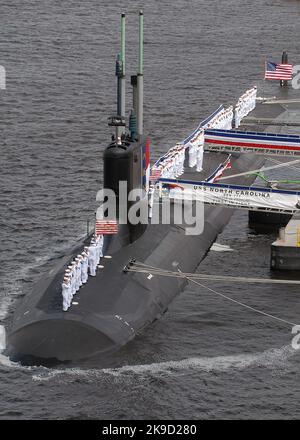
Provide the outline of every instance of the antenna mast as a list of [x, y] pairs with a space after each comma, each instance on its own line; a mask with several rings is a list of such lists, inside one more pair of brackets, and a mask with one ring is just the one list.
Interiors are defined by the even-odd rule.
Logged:
[[142, 10], [139, 13], [139, 53], [138, 62], [137, 85], [137, 133], [140, 141], [143, 134], [143, 42], [143, 22], [144, 16]]

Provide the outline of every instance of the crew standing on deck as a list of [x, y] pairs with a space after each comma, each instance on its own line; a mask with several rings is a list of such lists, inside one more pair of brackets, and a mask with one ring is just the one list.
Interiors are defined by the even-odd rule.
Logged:
[[97, 261], [97, 265], [99, 264], [100, 260], [103, 256], [103, 250], [102, 252], [103, 246], [103, 242], [104, 240], [103, 235], [98, 235], [96, 238], [96, 242], [98, 250]]
[[62, 284], [62, 288], [63, 306], [63, 311], [66, 312], [70, 306], [70, 288], [71, 290], [70, 279], [67, 277], [65, 277]]
[[71, 264], [72, 277], [71, 279], [72, 295], [73, 297], [76, 293], [76, 263], [74, 260]]
[[77, 293], [80, 287], [81, 279], [81, 265], [80, 261], [78, 257], [76, 257], [75, 260], [75, 290]]
[[90, 245], [88, 249], [89, 253], [88, 260], [89, 271], [91, 276], [96, 276], [96, 259], [97, 249], [96, 244], [94, 240], [91, 240], [91, 241]]
[[83, 252], [82, 253], [82, 258], [83, 256], [82, 263], [82, 268], [81, 275], [82, 283], [84, 284], [87, 282], [88, 278], [88, 247], [85, 247]]
[[70, 286], [69, 293], [69, 303], [71, 304], [73, 297], [74, 292], [75, 294], [74, 285], [74, 273], [73, 266], [68, 266], [68, 267], [65, 272], [65, 277], [69, 279]]

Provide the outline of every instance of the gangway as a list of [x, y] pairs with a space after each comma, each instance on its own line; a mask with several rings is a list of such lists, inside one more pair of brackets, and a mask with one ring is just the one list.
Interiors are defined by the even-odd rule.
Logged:
[[296, 135], [276, 134], [272, 133], [244, 131], [215, 129], [205, 129], [204, 137], [205, 141], [204, 148], [206, 151], [225, 152], [231, 153], [235, 152], [244, 153], [252, 153], [267, 156], [300, 156], [300, 136]]
[[195, 181], [179, 179], [159, 178], [159, 185], [168, 189], [168, 198], [179, 200], [197, 200], [209, 205], [221, 205], [237, 209], [285, 214], [293, 214], [300, 211], [300, 191], [277, 189], [269, 188], [258, 186], [247, 186], [232, 184], [212, 183], [201, 181]]

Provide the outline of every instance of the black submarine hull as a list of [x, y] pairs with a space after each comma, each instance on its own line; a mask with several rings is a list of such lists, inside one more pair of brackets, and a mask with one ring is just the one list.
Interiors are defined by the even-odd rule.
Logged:
[[[185, 287], [186, 281], [181, 278], [150, 276], [144, 273], [127, 273], [123, 270], [132, 257], [148, 265], [170, 270], [178, 267], [184, 272], [194, 272], [206, 254], [218, 235], [229, 221], [234, 211], [233, 209], [206, 205], [204, 209], [204, 229], [201, 235], [186, 235], [184, 225], [149, 225], [144, 233], [132, 243], [121, 247], [118, 242], [118, 236], [105, 238], [104, 247], [104, 256], [101, 260], [102, 269], [98, 269], [96, 277], [89, 277], [88, 283], [82, 287], [72, 300], [76, 302], [67, 312], [62, 312], [61, 282], [66, 266], [78, 252], [82, 250], [84, 242], [58, 261], [55, 267], [43, 278], [32, 293], [26, 296], [17, 308], [8, 338], [8, 355], [16, 357], [29, 356], [45, 359], [56, 359], [60, 361], [74, 361], [115, 351], [139, 334], [151, 323], [165, 313], [170, 303]], [[265, 158], [252, 155], [239, 155], [231, 158], [232, 168], [229, 173], [234, 174], [261, 167]], [[205, 153], [204, 164], [204, 171], [200, 174], [191, 169], [182, 177], [200, 181], [224, 161], [224, 153]], [[234, 183], [251, 184], [256, 178], [252, 176], [235, 178]]]

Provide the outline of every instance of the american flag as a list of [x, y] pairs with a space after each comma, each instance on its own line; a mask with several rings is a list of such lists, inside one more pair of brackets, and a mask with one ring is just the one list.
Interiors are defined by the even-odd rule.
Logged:
[[117, 234], [118, 230], [118, 224], [116, 220], [113, 220], [104, 219], [100, 220], [97, 220], [95, 226], [95, 234], [96, 236], [101, 235], [108, 235]]
[[219, 165], [219, 167], [215, 170], [213, 174], [209, 176], [206, 180], [207, 182], [212, 183], [216, 182], [223, 174], [223, 172], [227, 169], [231, 169], [231, 163], [230, 156], [225, 162]]
[[273, 62], [267, 61], [265, 64], [265, 79], [276, 80], [291, 80], [292, 78], [292, 68], [293, 68], [292, 64], [277, 64]]
[[150, 178], [150, 182], [156, 182], [161, 176], [161, 170], [159, 169], [152, 169], [151, 171]]

